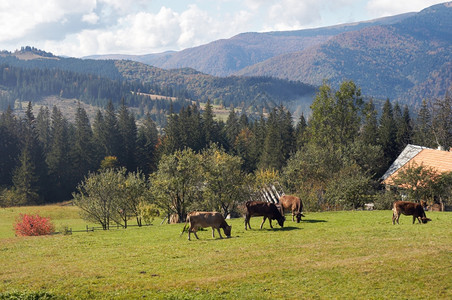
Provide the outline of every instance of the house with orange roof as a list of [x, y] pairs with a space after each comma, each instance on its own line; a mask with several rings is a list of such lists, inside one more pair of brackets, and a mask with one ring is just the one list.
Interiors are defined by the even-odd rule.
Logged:
[[388, 188], [395, 185], [394, 180], [401, 171], [415, 165], [419, 166], [423, 166], [434, 170], [440, 174], [448, 172], [452, 172], [452, 152], [438, 149], [433, 149], [425, 147], [408, 144], [405, 148], [381, 178], [384, 185]]

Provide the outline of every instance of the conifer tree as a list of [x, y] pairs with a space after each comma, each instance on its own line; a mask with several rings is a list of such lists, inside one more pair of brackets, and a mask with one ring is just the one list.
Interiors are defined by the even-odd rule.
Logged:
[[395, 120], [397, 128], [396, 136], [397, 150], [400, 153], [406, 146], [412, 142], [412, 129], [411, 118], [409, 114], [409, 110], [407, 105], [405, 105], [403, 110], [404, 111], [399, 113], [398, 111], [395, 116]]
[[118, 125], [119, 133], [121, 137], [120, 151], [117, 155], [122, 163], [128, 171], [132, 171], [136, 170], [137, 140], [137, 128], [134, 115], [128, 109], [125, 105], [123, 101], [118, 114]]
[[51, 142], [49, 152], [46, 159], [51, 182], [52, 182], [52, 197], [54, 201], [60, 201], [69, 199], [73, 188], [72, 175], [71, 177], [72, 167], [70, 157], [70, 149], [68, 133], [68, 124], [61, 112], [55, 105], [52, 110], [51, 137]]
[[93, 140], [93, 134], [88, 116], [84, 108], [79, 103], [77, 109], [75, 117], [74, 144], [71, 150], [71, 159], [73, 167], [73, 171], [74, 181], [77, 185], [89, 172], [97, 169], [98, 162], [96, 159], [96, 155]]
[[413, 139], [413, 143], [420, 146], [431, 147], [434, 145], [433, 138], [432, 123], [431, 115], [430, 111], [428, 107], [428, 102], [424, 99], [422, 102], [422, 104], [417, 116], [414, 127]]
[[225, 129], [224, 127], [227, 144], [227, 147], [225, 147], [229, 150], [233, 149], [233, 148], [236, 138], [240, 131], [239, 119], [238, 118], [233, 107], [232, 105], [227, 119]]
[[303, 113], [302, 113], [299, 118], [295, 131], [296, 147], [297, 150], [301, 149], [307, 142], [308, 141], [307, 132], [307, 123]]
[[158, 131], [155, 122], [151, 118], [150, 114], [148, 112], [145, 116], [143, 123], [138, 129], [138, 136], [137, 141], [138, 155], [137, 153], [138, 161], [138, 166], [143, 172], [146, 176], [156, 171], [158, 163], [159, 157], [159, 151], [158, 146], [159, 140]]
[[38, 140], [35, 124], [35, 119], [32, 110], [31, 102], [29, 102], [25, 113], [25, 117], [21, 120], [21, 134], [20, 134], [22, 143], [21, 148], [21, 153], [18, 166], [16, 168], [13, 173], [13, 182], [17, 192], [18, 196], [23, 204], [38, 204], [42, 202], [47, 195], [48, 190], [46, 189], [48, 185], [46, 181], [47, 177], [47, 167], [42, 149]]
[[51, 119], [50, 112], [47, 106], [41, 106], [38, 114], [36, 118], [36, 128], [38, 136], [38, 139], [40, 142], [44, 152], [47, 156], [47, 154], [50, 150], [51, 140], [51, 134], [50, 130], [51, 124]]
[[384, 156], [384, 162], [382, 165], [383, 169], [387, 169], [391, 163], [395, 160], [399, 153], [397, 148], [396, 139], [397, 130], [394, 118], [393, 110], [391, 102], [387, 99], [384, 104], [381, 117], [380, 117], [378, 133], [379, 140], [379, 144], [382, 148]]
[[203, 135], [204, 141], [204, 147], [212, 143], [217, 143], [220, 141], [218, 128], [218, 124], [215, 122], [214, 117], [213, 108], [211, 104], [210, 99], [208, 99], [203, 112], [201, 116], [202, 128]]
[[11, 175], [16, 166], [20, 153], [20, 144], [18, 136], [19, 134], [19, 125], [17, 120], [13, 113], [11, 107], [8, 107], [6, 111], [1, 114], [0, 119], [0, 186], [9, 186], [13, 184]]
[[374, 104], [371, 98], [365, 105], [363, 113], [364, 115], [364, 122], [361, 129], [360, 134], [360, 139], [364, 144], [369, 145], [376, 145], [378, 142], [378, 127], [377, 112]]
[[92, 127], [93, 135], [93, 143], [95, 151], [94, 151], [96, 155], [95, 157], [95, 161], [96, 161], [98, 165], [102, 159], [107, 155], [106, 151], [106, 147], [104, 146], [105, 140], [105, 124], [104, 117], [100, 109], [97, 112], [93, 122], [93, 129]]

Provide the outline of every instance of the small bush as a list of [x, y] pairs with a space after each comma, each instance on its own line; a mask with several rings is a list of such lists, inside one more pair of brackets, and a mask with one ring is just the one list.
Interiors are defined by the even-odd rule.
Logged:
[[375, 209], [380, 210], [385, 210], [392, 209], [393, 203], [396, 201], [401, 200], [399, 196], [393, 192], [391, 191], [382, 191], [382, 192], [376, 195], [374, 205], [375, 203]]
[[47, 235], [54, 232], [55, 229], [49, 218], [42, 217], [37, 214], [35, 215], [20, 214], [14, 226], [15, 231], [16, 235], [21, 236], [30, 236]]

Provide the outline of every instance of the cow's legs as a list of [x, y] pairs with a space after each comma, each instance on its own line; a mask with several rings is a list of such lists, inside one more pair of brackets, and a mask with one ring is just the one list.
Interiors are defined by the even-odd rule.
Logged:
[[272, 225], [271, 218], [268, 218], [271, 230], [272, 229], [273, 229]]
[[245, 217], [245, 230], [247, 230], [247, 224], [250, 230], [251, 229], [250, 222], [250, 216], [247, 214]]
[[[264, 215], [263, 220], [261, 224], [260, 229], [264, 228], [263, 227], [263, 225], [267, 217], [265, 216]], [[269, 220], [270, 220], [270, 219], [269, 218]], [[271, 224], [271, 223], [270, 222], [270, 224]]]
[[217, 230], [221, 239], [223, 239], [222, 234], [221, 236], [220, 228], [217, 228]]
[[215, 229], [216, 228], [212, 227], [212, 238], [215, 238], [214, 233]]
[[399, 222], [400, 214], [395, 212], [393, 212], [393, 223], [394, 225], [396, 220], [397, 224], [399, 224]]
[[295, 220], [294, 219], [295, 213], [293, 210], [292, 215], [292, 220], [294, 223]]

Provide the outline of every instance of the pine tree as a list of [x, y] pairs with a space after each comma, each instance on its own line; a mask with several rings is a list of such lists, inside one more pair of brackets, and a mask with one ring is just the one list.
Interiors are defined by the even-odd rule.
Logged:
[[0, 119], [0, 186], [10, 186], [13, 184], [11, 175], [17, 164], [18, 159], [20, 154], [19, 130], [19, 125], [17, 120], [13, 113], [11, 107], [8, 107], [6, 111], [1, 114]]
[[101, 160], [106, 156], [107, 156], [105, 144], [105, 124], [104, 117], [101, 111], [99, 110], [98, 110], [94, 119], [92, 131], [93, 131], [93, 143], [95, 155], [95, 160], [97, 164], [98, 165], [99, 165]]
[[44, 152], [47, 156], [47, 154], [50, 150], [51, 138], [51, 134], [50, 129], [51, 121], [50, 112], [47, 106], [43, 107], [42, 105], [36, 118], [36, 128], [38, 136], [38, 139], [40, 142]]
[[75, 117], [74, 144], [71, 150], [71, 155], [72, 167], [74, 179], [74, 183], [79, 183], [89, 172], [97, 169], [98, 161], [96, 160], [95, 149], [93, 141], [93, 134], [88, 116], [84, 108], [79, 103], [77, 109]]
[[29, 102], [25, 113], [25, 117], [21, 120], [21, 135], [22, 142], [20, 159], [18, 165], [13, 173], [13, 182], [19, 197], [21, 198], [24, 204], [39, 204], [47, 195], [48, 190], [47, 177], [47, 167], [42, 149], [38, 140], [37, 133], [35, 127], [35, 119], [32, 110], [31, 102]]
[[389, 166], [395, 159], [399, 155], [396, 142], [396, 136], [397, 130], [394, 118], [393, 110], [391, 102], [387, 99], [383, 107], [382, 114], [380, 118], [378, 131], [379, 141], [379, 145], [381, 145], [383, 152], [385, 161], [382, 165], [383, 169], [387, 169]]
[[411, 118], [409, 112], [408, 106], [405, 105], [403, 112], [399, 112], [399, 109], [395, 115], [395, 120], [397, 128], [396, 136], [397, 152], [400, 153], [406, 146], [412, 142], [412, 131]]
[[58, 108], [54, 106], [52, 111], [51, 136], [52, 137], [49, 152], [46, 159], [47, 164], [53, 191], [52, 195], [53, 201], [59, 201], [69, 199], [71, 192], [74, 187], [71, 174], [72, 168], [70, 157], [70, 149], [68, 131], [68, 123]]
[[213, 108], [211, 104], [210, 99], [208, 99], [201, 117], [202, 130], [204, 139], [204, 148], [211, 143], [218, 143], [220, 139], [219, 137], [218, 124], [215, 122], [214, 117]]
[[300, 117], [295, 130], [296, 144], [296, 149], [298, 150], [302, 148], [307, 142], [308, 141], [307, 132], [307, 123], [303, 113], [300, 116]]
[[137, 140], [137, 128], [134, 115], [130, 113], [128, 109], [123, 103], [119, 109], [118, 118], [118, 127], [121, 138], [122, 143], [120, 145], [121, 150], [118, 156], [123, 165], [125, 166], [128, 171], [132, 171], [136, 170]]
[[232, 105], [227, 119], [225, 129], [224, 127], [227, 144], [227, 150], [229, 150], [233, 149], [233, 148], [236, 138], [240, 131], [240, 127], [238, 118]]
[[155, 122], [151, 118], [150, 114], [147, 113], [144, 120], [142, 125], [138, 129], [137, 147], [138, 155], [138, 166], [146, 176], [156, 171], [159, 159], [159, 151], [158, 146], [159, 140], [158, 131]]
[[432, 147], [434, 144], [433, 137], [432, 124], [432, 120], [430, 111], [428, 107], [428, 103], [425, 99], [422, 101], [422, 105], [417, 116], [414, 127], [413, 139], [413, 143], [417, 145], [428, 147]]
[[118, 129], [118, 121], [116, 116], [115, 109], [111, 100], [107, 104], [105, 111], [104, 120], [104, 127], [103, 133], [104, 135], [102, 139], [103, 145], [105, 149], [106, 156], [115, 156], [122, 162], [120, 158], [122, 155], [121, 151], [121, 147], [120, 147], [122, 143], [121, 136]]
[[378, 123], [377, 116], [378, 114], [371, 98], [370, 101], [366, 103], [363, 113], [364, 115], [364, 122], [360, 134], [360, 138], [363, 143], [367, 145], [376, 145], [378, 142]]

